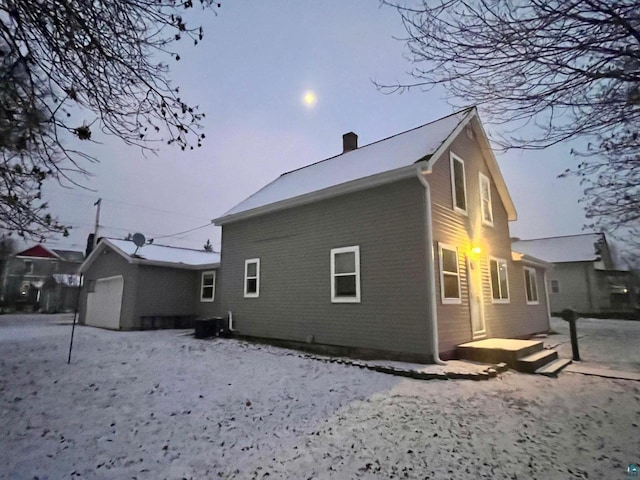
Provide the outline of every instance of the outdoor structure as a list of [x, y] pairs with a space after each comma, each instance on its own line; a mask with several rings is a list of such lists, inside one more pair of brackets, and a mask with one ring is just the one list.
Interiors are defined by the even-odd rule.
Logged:
[[214, 307], [216, 303], [216, 275], [220, 262], [219, 253], [149, 244], [138, 248], [132, 241], [103, 238], [81, 266], [80, 271], [84, 277], [80, 297], [79, 322], [87, 325], [119, 330], [177, 327], [189, 327], [201, 304]]
[[628, 312], [637, 309], [637, 298], [634, 294], [634, 281], [630, 271], [626, 268], [617, 268], [604, 233], [590, 233], [586, 234], [525, 240], [514, 239], [512, 249], [546, 260], [555, 266], [549, 273], [549, 298], [552, 312], [558, 313], [569, 307], [583, 314], [600, 314], [610, 312]]
[[242, 335], [334, 347], [344, 347], [383, 356], [424, 361], [450, 356], [461, 342], [490, 337], [527, 337], [550, 328], [544, 276], [548, 263], [512, 252], [508, 222], [516, 219], [516, 211], [475, 108], [470, 108], [417, 128], [359, 148], [353, 132], [343, 135], [343, 153], [279, 177], [214, 221], [222, 227], [222, 258], [218, 288], [220, 299], [212, 313], [233, 312], [234, 328]]
[[31, 311], [40, 311], [48, 313], [70, 311], [75, 310], [80, 282], [77, 271], [84, 258], [83, 253], [78, 251], [50, 249], [40, 243], [16, 254], [8, 259], [3, 270], [0, 294], [0, 300], [4, 309]]

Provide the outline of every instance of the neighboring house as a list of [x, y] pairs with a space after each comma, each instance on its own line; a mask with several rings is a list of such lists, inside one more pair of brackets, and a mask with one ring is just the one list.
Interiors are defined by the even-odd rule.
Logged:
[[234, 326], [242, 335], [355, 349], [396, 358], [428, 360], [441, 355], [450, 357], [458, 344], [486, 337], [526, 337], [550, 328], [544, 275], [547, 264], [534, 258], [512, 253], [508, 222], [517, 219], [515, 209], [475, 108], [471, 108], [358, 149], [355, 133], [343, 135], [343, 154], [284, 174], [215, 220], [222, 228], [222, 258], [218, 288], [220, 303], [205, 313], [233, 312]]
[[590, 233], [577, 235], [513, 241], [512, 248], [516, 251], [532, 255], [555, 265], [549, 273], [549, 294], [551, 310], [557, 313], [569, 307], [583, 314], [598, 314], [608, 312], [618, 312], [631, 311], [638, 307], [634, 295], [634, 281], [631, 272], [627, 268], [617, 269], [604, 233]]
[[219, 253], [150, 244], [137, 248], [132, 241], [103, 238], [81, 266], [80, 271], [84, 275], [80, 299], [79, 319], [82, 324], [118, 330], [127, 330], [168, 327], [188, 327], [200, 309], [199, 304], [215, 307], [217, 301], [216, 278], [220, 260]]
[[78, 251], [50, 249], [43, 245], [38, 244], [16, 254], [7, 260], [3, 273], [0, 297], [5, 308], [30, 311], [55, 312], [71, 311], [75, 309], [80, 282], [77, 271], [84, 258], [83, 253]]

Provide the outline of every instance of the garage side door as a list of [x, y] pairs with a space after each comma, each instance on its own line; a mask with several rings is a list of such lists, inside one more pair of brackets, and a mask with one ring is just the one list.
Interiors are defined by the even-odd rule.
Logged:
[[122, 276], [115, 276], [96, 280], [94, 291], [88, 294], [86, 324], [92, 326], [111, 329], [119, 329], [120, 325], [120, 316], [122, 304], [122, 297], [124, 281]]

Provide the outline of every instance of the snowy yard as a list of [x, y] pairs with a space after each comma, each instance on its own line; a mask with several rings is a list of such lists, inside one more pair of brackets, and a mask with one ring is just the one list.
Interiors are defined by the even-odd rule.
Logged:
[[[303, 358], [294, 352], [231, 340], [197, 340], [181, 331], [113, 332], [87, 327], [77, 327], [72, 365], [66, 364], [70, 326], [57, 323], [70, 320], [69, 316], [0, 316], [0, 479], [184, 479], [227, 478], [291, 479], [410, 478], [461, 479], [475, 478], [624, 479], [627, 464], [640, 462], [640, 382], [615, 380], [563, 372], [558, 379], [507, 372], [490, 381], [419, 381]], [[609, 368], [639, 370], [640, 322], [586, 321], [579, 324], [582, 356], [589, 362], [606, 363]], [[549, 342], [562, 343], [567, 336], [549, 336]], [[560, 333], [565, 325], [553, 325]]]

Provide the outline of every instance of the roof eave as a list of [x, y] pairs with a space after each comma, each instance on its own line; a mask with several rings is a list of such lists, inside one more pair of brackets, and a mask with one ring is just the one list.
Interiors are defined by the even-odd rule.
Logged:
[[131, 258], [131, 260], [129, 263], [148, 266], [155, 266], [169, 268], [173, 268], [187, 270], [201, 270], [209, 268], [219, 268], [221, 262], [217, 262], [208, 264], [188, 264], [177, 262], [169, 262], [153, 260], [149, 260], [141, 258]]
[[415, 176], [416, 166], [422, 164], [427, 165], [426, 161], [422, 159], [413, 164], [393, 170], [355, 180], [321, 190], [302, 195], [260, 207], [233, 214], [220, 217], [213, 219], [214, 225], [220, 226], [224, 224], [247, 219], [262, 215], [327, 199], [342, 195], [359, 191], [379, 186]]
[[546, 269], [554, 269], [554, 264], [532, 256], [513, 250], [512, 251], [512, 260], [517, 262], [521, 262], [530, 265], [535, 266]]

